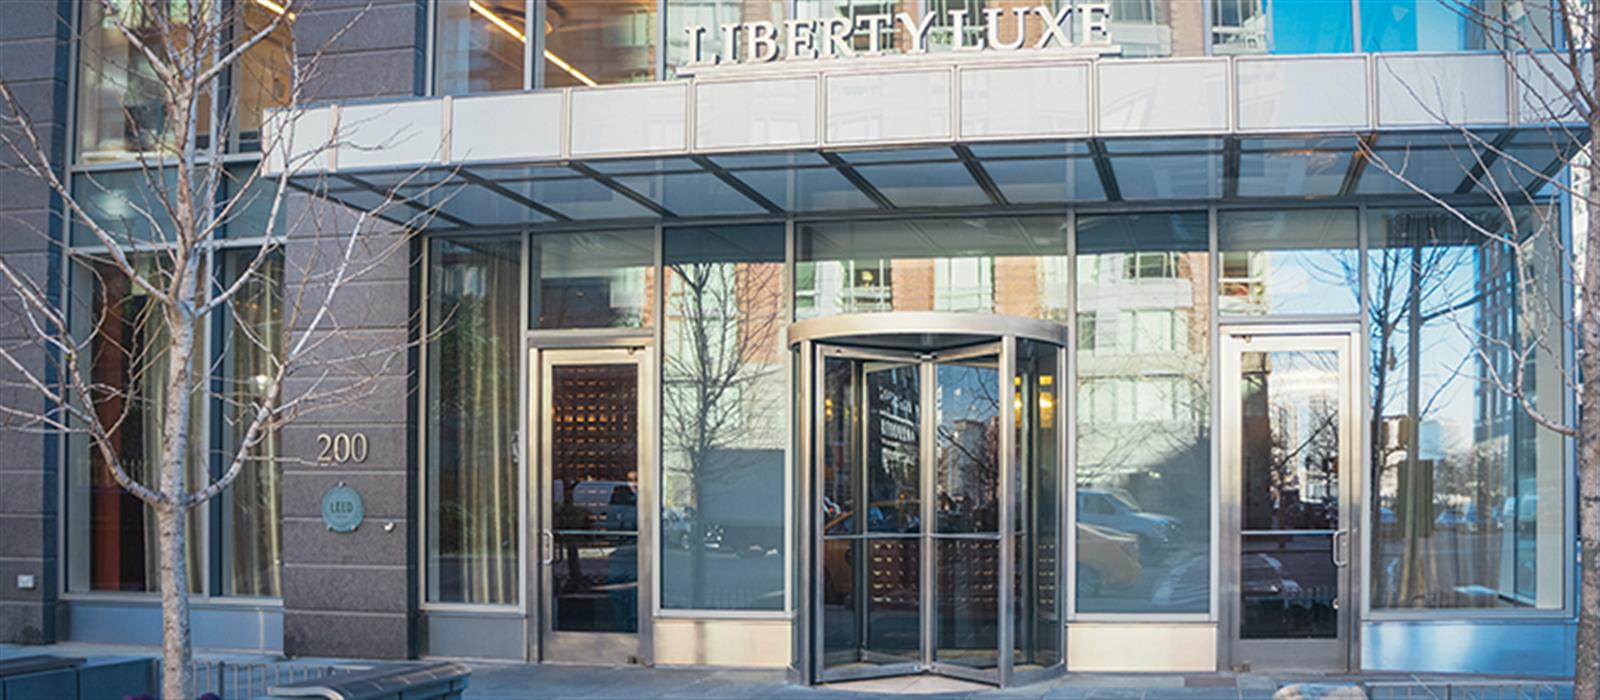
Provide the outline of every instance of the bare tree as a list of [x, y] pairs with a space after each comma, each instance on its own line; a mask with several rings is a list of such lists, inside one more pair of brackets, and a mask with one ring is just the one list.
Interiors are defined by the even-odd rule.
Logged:
[[[359, 9], [320, 46], [302, 50], [294, 41], [294, 22], [304, 0], [249, 3], [100, 0], [83, 8], [100, 32], [126, 44], [131, 58], [118, 67], [122, 91], [100, 110], [116, 115], [137, 162], [135, 187], [115, 187], [90, 176], [74, 183], [40, 140], [41, 129], [1, 79], [0, 139], [22, 171], [43, 182], [58, 199], [77, 241], [91, 246], [66, 253], [73, 277], [91, 281], [87, 297], [58, 302], [44, 283], [0, 257], [0, 288], [29, 337], [27, 345], [0, 346], [0, 368], [8, 388], [22, 387], [38, 400], [0, 407], [10, 427], [80, 440], [96, 476], [133, 496], [156, 519], [163, 644], [162, 696], [174, 699], [194, 698], [189, 619], [189, 514], [230, 487], [252, 465], [268, 469], [281, 459], [273, 447], [276, 430], [309, 412], [361, 401], [389, 368], [404, 361], [406, 348], [367, 346], [344, 335], [332, 302], [353, 282], [408, 245], [406, 234], [426, 224], [427, 210], [400, 206], [392, 194], [370, 208], [330, 210], [294, 190], [318, 190], [316, 164], [338, 140], [322, 133], [296, 133], [309, 82], [326, 51], [366, 14]], [[255, 358], [247, 381], [227, 381], [205, 353], [205, 330], [218, 324], [232, 328], [227, 341]], [[194, 418], [203, 401], [221, 405], [232, 440], [220, 447], [220, 477], [210, 478]], [[228, 265], [208, 264], [226, 226], [245, 227], [263, 242]], [[235, 125], [259, 125], [262, 159], [224, 158]], [[242, 112], [225, 96], [249, 90], [266, 92], [281, 109], [267, 116]], [[402, 233], [376, 235], [383, 219]], [[108, 198], [120, 202], [120, 216], [101, 204]], [[285, 255], [285, 237], [294, 236], [293, 255]]]
[[[1504, 58], [1524, 123], [1542, 124], [1535, 146], [1465, 127], [1437, 106], [1459, 96], [1443, 94], [1440, 85], [1401, 83], [1440, 125], [1454, 130], [1459, 144], [1450, 150], [1476, 197], [1462, 198], [1428, 189], [1410, 151], [1384, 151], [1361, 139], [1359, 156], [1367, 161], [1370, 177], [1391, 177], [1438, 209], [1438, 218], [1374, 254], [1372, 263], [1373, 381], [1373, 461], [1381, 479], [1396, 478], [1402, 493], [1432, 492], [1432, 482], [1392, 463], [1418, 459], [1420, 418], [1431, 413], [1439, 391], [1426, 395], [1420, 381], [1393, 377], [1398, 368], [1415, 373], [1427, 324], [1445, 324], [1458, 331], [1472, 351], [1445, 376], [1473, 378], [1513, 404], [1533, 427], [1578, 443], [1579, 532], [1582, 563], [1574, 697], [1594, 698], [1600, 690], [1600, 381], [1600, 295], [1600, 216], [1575, 220], [1571, 244], [1563, 237], [1560, 218], [1551, 201], [1569, 194], [1575, 211], [1591, 212], [1600, 198], [1600, 148], [1590, 137], [1600, 125], [1600, 91], [1593, 54], [1600, 18], [1587, 0], [1551, 0], [1547, 3], [1482, 4], [1465, 0], [1439, 0]], [[1409, 544], [1402, 557], [1402, 582], [1395, 594], [1405, 598], [1420, 596], [1427, 580], [1441, 575]], [[1462, 244], [1476, 249], [1467, 265], [1492, 268], [1473, 290], [1446, 290]], [[1481, 450], [1464, 458], [1479, 463], [1477, 475], [1456, 479], [1449, 490], [1480, 493], [1498, 471], [1482, 466], [1505, 459]], [[1578, 396], [1577, 420], [1565, 416], [1538, 386], [1539, 377], [1558, 377], [1559, 387]], [[1463, 322], [1458, 311], [1475, 306], [1515, 319], [1509, 325]], [[1431, 502], [1424, 522], [1411, 515], [1395, 525], [1412, 534], [1432, 527]], [[1409, 425], [1389, 425], [1384, 416], [1389, 403], [1406, 406]], [[1577, 367], [1565, 363], [1565, 338], [1577, 338]], [[1571, 164], [1571, 183], [1550, 164]], [[1567, 306], [1567, 289], [1574, 293], [1574, 307]]]

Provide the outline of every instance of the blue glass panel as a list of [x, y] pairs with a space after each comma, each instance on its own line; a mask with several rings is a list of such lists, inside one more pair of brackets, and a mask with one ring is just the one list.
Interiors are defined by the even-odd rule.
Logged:
[[743, 171], [736, 174], [738, 178], [770, 200], [786, 210], [803, 212], [872, 209], [878, 208], [875, 203], [833, 168], [809, 168], [811, 169]]
[[711, 173], [699, 173], [616, 177], [617, 183], [645, 196], [678, 215], [740, 214], [759, 213], [767, 211]]
[[1091, 159], [1077, 158], [1073, 159], [993, 160], [984, 162], [983, 167], [1010, 203], [1045, 203], [1079, 201], [1104, 201], [1105, 195]]
[[1218, 197], [1222, 171], [1220, 155], [1192, 154], [1165, 156], [1122, 156], [1111, 160], [1121, 193], [1125, 199], [1192, 199]]
[[655, 216], [653, 212], [616, 191], [590, 179], [575, 179], [534, 181], [528, 184], [531, 190], [533, 200], [550, 207], [574, 219], [605, 219]]
[[1105, 142], [1106, 152], [1112, 154], [1127, 154], [1213, 151], [1222, 149], [1221, 138], [1194, 137], [1191, 138], [1141, 139], [1110, 139]]
[[864, 166], [857, 170], [897, 207], [921, 207], [975, 205], [987, 204], [992, 201], [977, 185], [963, 164], [952, 162], [896, 165]]
[[[429, 207], [437, 207], [437, 211], [476, 225], [490, 225], [550, 222], [551, 218], [531, 208], [483, 187], [452, 183], [436, 187], [410, 187], [401, 189], [399, 193]], [[508, 189], [522, 192], [526, 197], [527, 183], [509, 183]]]
[[1452, 7], [1452, 3], [1438, 0], [1361, 0], [1361, 14], [1362, 50], [1369, 52], [1394, 52], [1480, 50], [1488, 47], [1482, 26], [1476, 21], [1468, 19], [1463, 13], [1470, 12], [1471, 8]]
[[1245, 153], [1240, 155], [1238, 181], [1238, 194], [1242, 197], [1298, 197], [1331, 196], [1338, 193], [1349, 168], [1352, 153], [1329, 151], [1295, 151], [1297, 152]]
[[785, 153], [769, 153], [735, 154], [711, 156], [711, 161], [724, 168], [734, 169], [738, 168], [819, 165], [825, 164], [826, 160], [816, 153], [806, 152], [789, 152]]
[[917, 148], [913, 149], [897, 149], [841, 152], [837, 154], [846, 161], [853, 164], [864, 163], [940, 160], [952, 160], [956, 157], [953, 151], [946, 148]]
[[972, 154], [979, 158], [1026, 157], [1035, 156], [1085, 155], [1089, 152], [1087, 141], [1065, 141], [1061, 142], [999, 143], [989, 144], [974, 144], [968, 147]]
[[1365, 167], [1356, 191], [1360, 194], [1415, 194], [1412, 184], [1432, 193], [1452, 193], [1467, 176], [1478, 160], [1471, 150], [1463, 149], [1401, 150], [1378, 149]]
[[1276, 0], [1270, 7], [1272, 33], [1271, 52], [1275, 54], [1345, 53], [1353, 50], [1352, 8], [1349, 0]]
[[701, 170], [700, 166], [691, 159], [683, 157], [673, 158], [651, 158], [616, 160], [602, 160], [586, 161], [586, 165], [603, 174], [623, 174], [692, 171]]

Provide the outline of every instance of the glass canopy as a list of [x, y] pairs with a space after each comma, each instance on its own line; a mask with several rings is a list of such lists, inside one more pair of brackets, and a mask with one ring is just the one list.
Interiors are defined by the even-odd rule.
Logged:
[[647, 219], [663, 220], [1080, 203], [1294, 200], [1416, 194], [1417, 188], [1436, 195], [1466, 195], [1489, 190], [1541, 192], [1572, 154], [1552, 147], [1549, 135], [1522, 130], [1493, 130], [1468, 134], [1447, 131], [1297, 136], [1112, 139], [962, 144], [851, 151], [815, 150], [633, 159], [579, 160], [554, 164], [468, 165], [405, 172], [344, 170], [326, 179], [308, 177], [295, 186], [365, 209], [375, 208], [391, 195], [397, 200], [386, 217], [403, 224], [426, 220], [430, 230], [446, 230], [511, 225]]

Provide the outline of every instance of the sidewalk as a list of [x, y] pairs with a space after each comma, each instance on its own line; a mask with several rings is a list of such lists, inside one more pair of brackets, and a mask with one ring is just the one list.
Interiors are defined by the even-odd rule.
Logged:
[[[473, 671], [466, 697], [470, 700], [541, 698], [663, 698], [737, 699], [780, 698], [844, 700], [871, 700], [883, 698], [923, 698], [943, 700], [982, 698], [1084, 700], [1268, 700], [1279, 687], [1297, 683], [1382, 683], [1373, 700], [1447, 698], [1446, 685], [1454, 686], [1448, 696], [1454, 700], [1570, 700], [1570, 683], [1546, 679], [1533, 681], [1483, 677], [1394, 674], [1366, 674], [1339, 676], [1252, 673], [1176, 674], [1069, 674], [1040, 683], [1003, 689], [935, 676], [925, 675], [809, 687], [788, 684], [783, 671], [584, 666], [467, 662]], [[102, 656], [156, 656], [159, 649], [66, 643], [39, 647], [0, 645], [0, 658], [33, 654], [89, 657]], [[196, 661], [234, 665], [348, 665], [380, 662], [340, 659], [283, 659], [269, 655], [196, 653]]]

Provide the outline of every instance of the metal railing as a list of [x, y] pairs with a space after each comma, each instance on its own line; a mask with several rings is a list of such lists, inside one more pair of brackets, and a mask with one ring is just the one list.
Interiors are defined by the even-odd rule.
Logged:
[[252, 700], [266, 695], [269, 687], [301, 681], [323, 678], [337, 673], [367, 669], [365, 665], [343, 665], [284, 662], [242, 662], [215, 660], [211, 661], [197, 661], [193, 664], [197, 696], [212, 692], [224, 700]]
[[1571, 700], [1573, 696], [1572, 684], [1567, 682], [1528, 680], [1419, 680], [1368, 682], [1362, 684], [1371, 700]]

